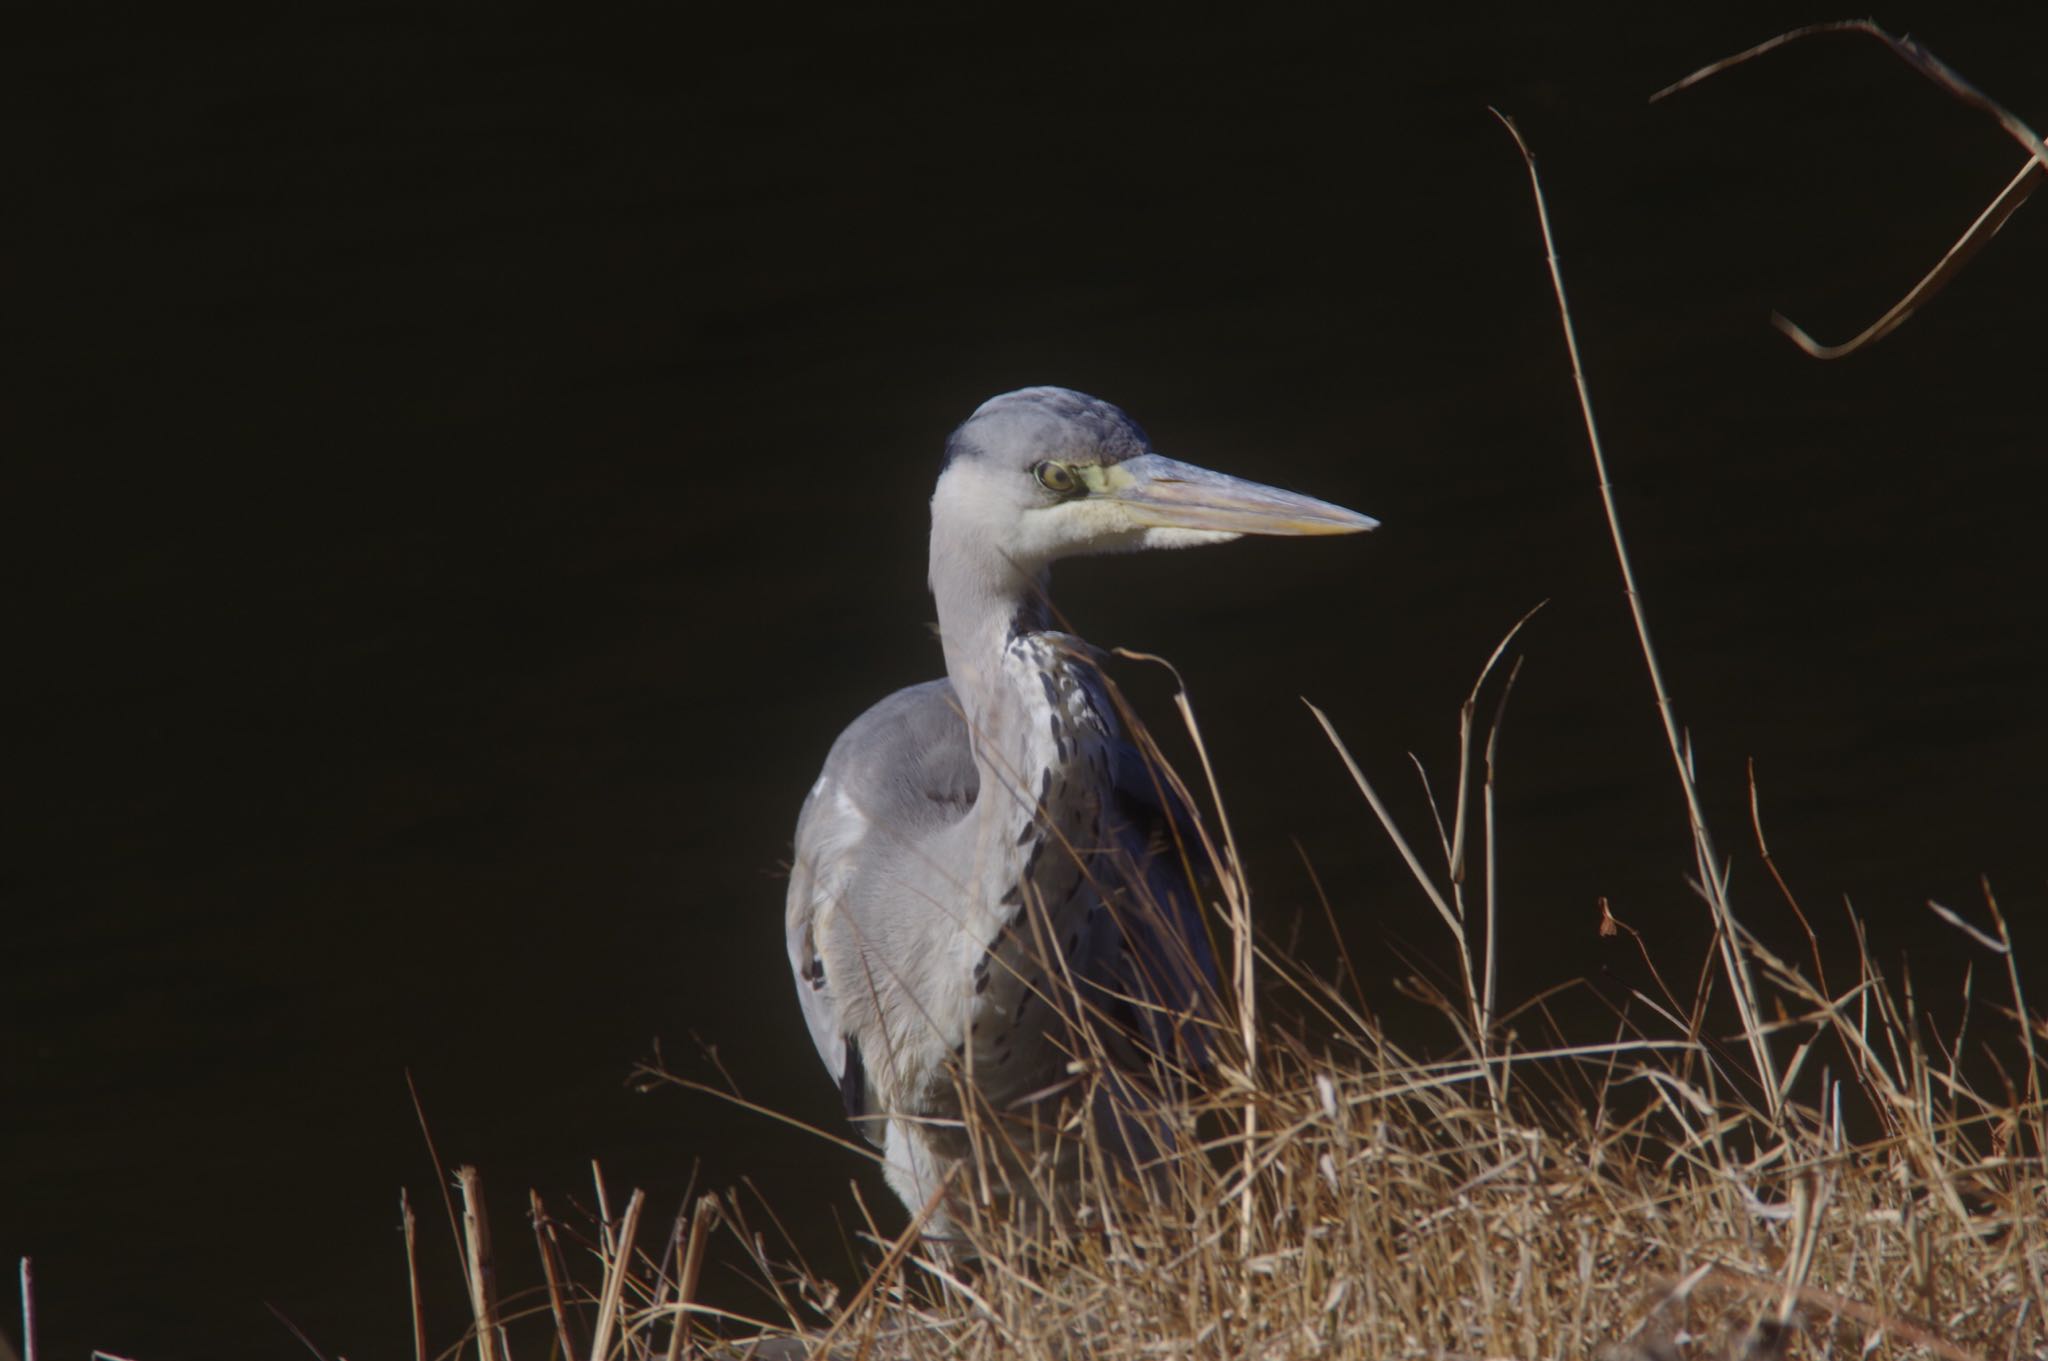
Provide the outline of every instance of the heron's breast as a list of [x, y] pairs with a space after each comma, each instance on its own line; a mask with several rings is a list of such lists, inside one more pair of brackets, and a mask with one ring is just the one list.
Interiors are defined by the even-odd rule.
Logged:
[[1020, 842], [1032, 831], [1044, 831], [1086, 849], [1113, 791], [1111, 745], [1118, 729], [1101, 681], [1091, 666], [1056, 634], [1026, 634], [1012, 640], [1005, 657], [1011, 692], [1016, 697], [1017, 720], [1007, 743], [1017, 777], [1011, 816], [1018, 825]]
[[1043, 1068], [1057, 1060], [1051, 1016], [1069, 979], [1092, 977], [1099, 954], [1113, 941], [1100, 894], [1101, 860], [1111, 841], [1112, 744], [1117, 730], [1098, 677], [1054, 635], [1026, 635], [1012, 640], [1004, 659], [1010, 699], [1000, 731], [984, 734], [986, 763], [1003, 779], [983, 781], [981, 851], [988, 935], [969, 943], [970, 991], [967, 1008], [979, 1081], [995, 1090], [1011, 1084], [998, 1075], [1007, 1071], [1019, 1086], [1039, 1086]]

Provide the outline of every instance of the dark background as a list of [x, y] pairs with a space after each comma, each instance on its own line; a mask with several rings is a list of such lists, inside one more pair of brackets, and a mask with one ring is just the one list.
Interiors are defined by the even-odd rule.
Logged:
[[[2048, 205], [2031, 205], [1931, 309], [1865, 357], [1813, 363], [1765, 324], [1778, 307], [1829, 339], [1858, 330], [1925, 270], [2023, 160], [2016, 146], [1867, 41], [1807, 43], [1653, 108], [1652, 89], [1812, 14], [1804, 9], [1577, 24], [1553, 15], [1196, 20], [798, 15], [703, 26], [670, 5], [536, 23], [486, 9], [434, 22], [414, 10], [15, 32], [5, 58], [8, 378], [9, 770], [0, 973], [0, 1257], [35, 1256], [46, 1355], [103, 1348], [144, 1361], [301, 1354], [268, 1302], [331, 1354], [399, 1356], [409, 1347], [397, 1188], [417, 1202], [437, 1342], [459, 1331], [463, 1301], [403, 1075], [414, 1073], [445, 1159], [483, 1167], [510, 1285], [526, 1283], [525, 1188], [586, 1198], [592, 1156], [665, 1222], [695, 1165], [711, 1187], [751, 1177], [829, 1269], [854, 1158], [705, 1098], [626, 1085], [655, 1044], [701, 1075], [700, 1036], [753, 1099], [840, 1128], [791, 996], [781, 945], [782, 867], [797, 806], [835, 732], [873, 698], [939, 668], [923, 586], [925, 505], [944, 433], [993, 392], [1056, 381], [1119, 401], [1168, 453], [1354, 505], [1384, 519], [1375, 536], [1080, 563], [1059, 575], [1060, 604], [1088, 637], [1170, 655], [1191, 683], [1269, 926], [1316, 910], [1293, 840], [1315, 864], [1375, 995], [1447, 942], [1296, 697], [1325, 705], [1419, 842], [1429, 839], [1406, 752], [1451, 782], [1457, 704], [1499, 634], [1540, 599], [1502, 751], [1503, 995], [1635, 966], [1594, 932], [1600, 895], [1683, 977], [1707, 945], [1683, 816], [1601, 521], [1520, 160], [1485, 106], [1514, 112], [1538, 148], [1642, 584], [1743, 912], [1772, 941], [1798, 941], [1753, 849], [1744, 771], [1754, 757], [1773, 851], [1841, 957], [1844, 894], [1869, 921], [1881, 960], [1910, 959], [1924, 1006], [1952, 1014], [1966, 945], [1922, 907], [1931, 896], [1980, 920], [1988, 873], [2044, 988], [2042, 430]], [[2037, 6], [1974, 22], [1944, 8], [1884, 14], [2041, 127], [2048, 18]]]

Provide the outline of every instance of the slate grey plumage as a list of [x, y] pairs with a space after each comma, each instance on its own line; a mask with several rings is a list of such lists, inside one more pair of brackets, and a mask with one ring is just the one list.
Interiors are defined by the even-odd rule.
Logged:
[[[1123, 734], [1088, 645], [1050, 628], [1044, 585], [1052, 562], [1071, 555], [1228, 541], [1242, 534], [1332, 534], [1370, 529], [1374, 521], [1340, 507], [1162, 458], [1117, 407], [1063, 388], [1029, 388], [990, 400], [953, 434], [932, 504], [931, 573], [948, 678], [906, 688], [872, 706], [835, 743], [799, 817], [785, 922], [790, 962], [812, 1037], [857, 1126], [883, 1150], [887, 1181], [932, 1234], [947, 1233], [966, 1180], [939, 1194], [969, 1152], [960, 1130], [963, 1091], [984, 1111], [1025, 1122], [1056, 1109], [1079, 1024], [1086, 1023], [1124, 1074], [1143, 1070], [1146, 1051], [1183, 1058], [1200, 1045], [1198, 1016], [1215, 976], [1196, 901], [1170, 831], [1176, 817]], [[1120, 1125], [1134, 1153], [1144, 1137]]]

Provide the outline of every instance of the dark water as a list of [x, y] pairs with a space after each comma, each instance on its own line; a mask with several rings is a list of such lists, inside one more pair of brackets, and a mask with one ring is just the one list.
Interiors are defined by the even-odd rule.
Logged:
[[[1089, 637], [1171, 655], [1191, 683], [1269, 924], [1314, 911], [1300, 842], [1379, 990], [1445, 942], [1296, 698], [1324, 704], [1420, 839], [1409, 751], [1448, 781], [1457, 704], [1493, 641], [1539, 599], [1502, 752], [1505, 993], [1632, 967], [1593, 933], [1598, 896], [1685, 965], [1705, 944], [1683, 820], [1600, 520], [1519, 161], [1484, 106], [1514, 111], [1539, 147], [1644, 590], [1744, 910], [1772, 940], [1789, 936], [1748, 838], [1744, 764], [1753, 758], [1779, 863], [1842, 948], [1845, 894], [1933, 997], [1950, 996], [1966, 955], [1921, 903], [1976, 909], [1988, 873], [2040, 976], [2048, 958], [2040, 374], [2048, 369], [2048, 206], [2031, 205], [1926, 315], [1863, 359], [1813, 364], [1764, 324], [1775, 306], [1831, 338], [1860, 327], [1927, 266], [2021, 163], [2017, 148], [1872, 46], [1816, 43], [1654, 109], [1648, 91], [1809, 11], [1580, 29], [1554, 20], [1379, 22], [1370, 38], [1305, 18], [1234, 25], [801, 19], [719, 32], [662, 8], [544, 27], [483, 13], [25, 33], [9, 46], [8, 328], [31, 351], [11, 369], [7, 927], [0, 957], [0, 1255], [35, 1255], [47, 1355], [298, 1356], [270, 1303], [333, 1355], [398, 1355], [408, 1344], [397, 1188], [419, 1202], [438, 1337], [455, 1336], [461, 1298], [403, 1077], [414, 1073], [445, 1159], [483, 1167], [517, 1285], [525, 1187], [582, 1197], [592, 1156], [667, 1214], [695, 1166], [714, 1187], [750, 1176], [817, 1249], [849, 1211], [850, 1159], [708, 1100], [626, 1088], [654, 1044], [697, 1073], [700, 1038], [757, 1100], [830, 1124], [837, 1112], [787, 991], [779, 875], [795, 810], [832, 735], [873, 697], [936, 671], [921, 572], [924, 505], [945, 430], [992, 392], [1051, 380], [1120, 401], [1168, 452], [1361, 507], [1386, 522], [1374, 537], [1083, 563], [1060, 575], [1060, 603]], [[2017, 12], [1914, 31], [2039, 127], [2048, 20]]]

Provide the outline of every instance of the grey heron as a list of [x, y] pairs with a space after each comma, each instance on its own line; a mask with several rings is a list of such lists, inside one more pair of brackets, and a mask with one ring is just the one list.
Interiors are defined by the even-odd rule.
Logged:
[[1153, 451], [1141, 429], [1115, 405], [1060, 387], [1032, 387], [990, 399], [950, 435], [933, 499], [929, 570], [947, 676], [895, 692], [862, 714], [837, 739], [799, 815], [785, 916], [788, 955], [811, 1036], [855, 1123], [882, 1151], [886, 1181], [935, 1237], [956, 1220], [943, 1189], [970, 1152], [961, 1130], [965, 1091], [991, 1112], [1027, 1108], [1068, 1074], [1079, 1010], [1105, 1013], [1124, 1057], [1187, 1047], [1215, 970], [1182, 857], [1162, 851], [1162, 832], [1178, 813], [1127, 742], [1087, 644], [1053, 629], [1045, 590], [1051, 564], [1069, 556], [1226, 542], [1244, 534], [1319, 535], [1367, 531], [1376, 521], [1339, 506], [1178, 462]]

